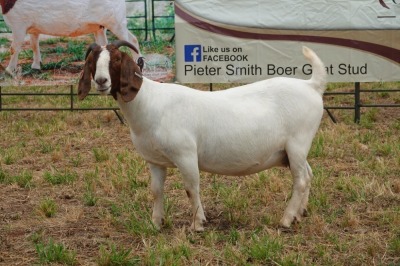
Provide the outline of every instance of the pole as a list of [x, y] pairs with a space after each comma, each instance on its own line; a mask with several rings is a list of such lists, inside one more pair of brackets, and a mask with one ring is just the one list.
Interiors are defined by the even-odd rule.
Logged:
[[360, 123], [360, 118], [361, 114], [360, 109], [361, 105], [360, 100], [360, 82], [355, 82], [355, 89], [354, 94], [355, 92], [354, 98], [355, 96], [355, 101], [354, 105], [355, 111], [354, 122], [358, 124]]

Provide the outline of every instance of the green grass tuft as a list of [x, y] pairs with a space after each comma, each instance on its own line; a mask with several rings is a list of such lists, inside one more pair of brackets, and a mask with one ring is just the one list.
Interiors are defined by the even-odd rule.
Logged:
[[246, 250], [248, 257], [247, 261], [253, 263], [260, 263], [265, 265], [267, 264], [271, 265], [276, 264], [280, 257], [281, 257], [281, 253], [283, 248], [283, 244], [279, 241], [268, 236], [264, 236], [260, 238], [254, 234], [251, 239], [251, 242], [247, 244]]
[[109, 151], [107, 149], [103, 148], [93, 148], [93, 152], [96, 162], [101, 162], [108, 161], [109, 159]]
[[66, 265], [77, 265], [76, 252], [68, 250], [64, 245], [60, 243], [55, 243], [51, 238], [46, 245], [42, 242], [35, 244], [35, 248], [37, 253], [39, 257], [39, 261], [44, 264], [53, 263], [58, 263]]
[[51, 171], [46, 171], [43, 176], [46, 181], [54, 185], [63, 184], [69, 184], [74, 182], [77, 178], [77, 174], [74, 172], [69, 171], [66, 169], [62, 172], [55, 169], [54, 169], [50, 172]]
[[44, 198], [40, 203], [39, 208], [42, 213], [48, 218], [54, 217], [57, 211], [57, 207], [56, 202], [52, 199], [48, 198]]
[[99, 252], [99, 256], [97, 260], [97, 264], [100, 266], [125, 266], [140, 265], [140, 259], [136, 256], [133, 257], [131, 254], [131, 250], [130, 249], [126, 249], [119, 247], [115, 247], [117, 246], [113, 244], [108, 247], [107, 249], [105, 246], [101, 246]]

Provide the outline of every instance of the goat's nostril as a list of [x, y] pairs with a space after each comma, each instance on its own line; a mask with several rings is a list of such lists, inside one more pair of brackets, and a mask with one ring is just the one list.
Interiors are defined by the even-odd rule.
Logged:
[[96, 81], [97, 84], [102, 85], [106, 83], [108, 79], [103, 77], [99, 77], [101, 78], [97, 78]]

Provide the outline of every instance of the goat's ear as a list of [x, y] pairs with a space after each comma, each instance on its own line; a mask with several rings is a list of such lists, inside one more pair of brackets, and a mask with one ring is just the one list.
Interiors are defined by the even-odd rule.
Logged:
[[141, 87], [143, 80], [142, 74], [139, 67], [128, 54], [122, 52], [121, 55], [122, 56], [121, 60], [120, 81], [120, 93], [123, 101], [126, 102], [132, 101], [135, 98]]
[[92, 75], [91, 70], [91, 66], [93, 58], [93, 56], [91, 53], [87, 58], [86, 62], [85, 63], [84, 68], [79, 81], [78, 90], [78, 96], [79, 100], [83, 100], [88, 94], [91, 88], [91, 79]]

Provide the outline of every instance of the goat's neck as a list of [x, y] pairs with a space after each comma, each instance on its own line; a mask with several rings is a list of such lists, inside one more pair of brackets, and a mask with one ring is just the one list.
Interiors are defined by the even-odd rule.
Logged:
[[132, 101], [128, 102], [124, 102], [118, 93], [118, 104], [131, 130], [134, 134], [139, 134], [145, 130], [149, 130], [156, 123], [155, 119], [160, 119], [157, 114], [157, 109], [156, 105], [153, 101], [152, 90], [153, 90], [151, 86], [148, 86], [149, 80], [144, 80], [142, 87], [136, 97]]

